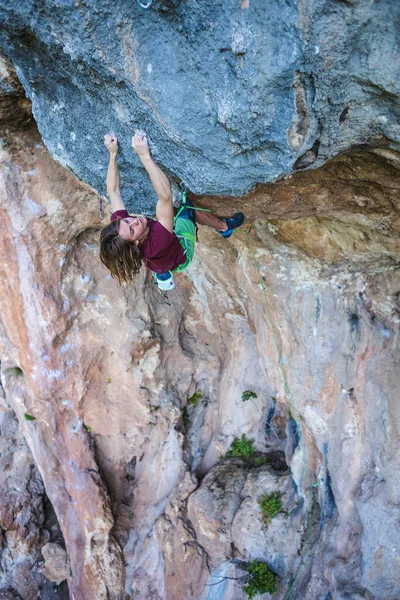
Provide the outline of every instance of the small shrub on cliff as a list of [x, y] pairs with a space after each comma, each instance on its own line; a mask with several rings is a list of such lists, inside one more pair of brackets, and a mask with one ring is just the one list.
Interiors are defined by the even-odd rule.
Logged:
[[278, 491], [270, 495], [265, 494], [260, 498], [259, 503], [262, 513], [262, 519], [265, 525], [269, 525], [272, 518], [282, 511], [282, 504], [281, 495]]
[[25, 412], [24, 417], [27, 421], [35, 421], [36, 419], [37, 418], [27, 413], [26, 414]]
[[198, 405], [199, 401], [202, 397], [202, 392], [200, 391], [196, 391], [191, 397], [187, 399], [187, 401], [186, 405], [189, 406], [191, 405], [196, 406]]
[[190, 418], [188, 410], [188, 407], [192, 406], [197, 407], [200, 399], [202, 398], [202, 392], [200, 391], [196, 391], [192, 396], [187, 399], [186, 404], [183, 409], [182, 415], [183, 423], [186, 429], [188, 428], [190, 422]]
[[254, 447], [254, 439], [247, 439], [245, 434], [242, 434], [241, 438], [235, 438], [232, 443], [230, 451], [225, 454], [225, 458], [236, 457], [247, 459], [251, 457], [256, 451]]
[[5, 370], [5, 372], [9, 377], [14, 379], [19, 377], [23, 375], [23, 372], [21, 368], [17, 366], [13, 367], [11, 367]]
[[250, 390], [247, 390], [242, 393], [242, 401], [245, 402], [252, 398], [257, 398], [257, 394], [254, 392]]
[[272, 594], [277, 590], [276, 577], [274, 573], [270, 570], [265, 562], [259, 561], [253, 561], [247, 565], [248, 578], [247, 582], [242, 588], [250, 600], [254, 598], [259, 594], [269, 593]]

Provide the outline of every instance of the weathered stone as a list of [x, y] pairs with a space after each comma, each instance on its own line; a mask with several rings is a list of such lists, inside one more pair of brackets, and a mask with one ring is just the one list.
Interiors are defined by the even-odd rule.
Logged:
[[53, 543], [47, 543], [42, 547], [41, 551], [45, 561], [44, 565], [39, 569], [49, 580], [58, 584], [67, 579], [69, 572], [68, 573], [67, 555], [66, 551], [59, 544]]
[[[268, 563], [271, 569], [283, 579], [294, 578], [299, 564], [301, 543], [305, 533], [306, 525], [306, 511], [303, 505], [303, 501], [296, 495], [290, 474], [276, 474], [267, 466], [260, 469], [251, 470], [248, 475], [244, 486], [241, 492], [242, 501], [232, 523], [231, 538], [235, 547], [246, 561], [263, 560]], [[279, 494], [282, 501], [282, 511], [272, 518], [270, 523], [263, 522], [263, 517], [259, 504], [263, 495]]]
[[[35, 132], [26, 128], [20, 139], [13, 137], [12, 147], [3, 145], [1, 152], [2, 167], [0, 180], [2, 192], [1, 223], [1, 254], [11, 257], [2, 263], [1, 276], [1, 311], [4, 336], [1, 346], [2, 364], [2, 380], [8, 401], [14, 410], [40, 472], [44, 485], [58, 517], [64, 535], [73, 575], [71, 591], [88, 599], [106, 597], [108, 584], [117, 599], [123, 592], [123, 565], [119, 548], [110, 534], [113, 521], [104, 485], [101, 481], [82, 418], [74, 407], [79, 395], [80, 383], [75, 390], [76, 366], [73, 358], [66, 359], [62, 338], [71, 323], [71, 312], [68, 308], [69, 299], [63, 296], [59, 282], [53, 280], [38, 305], [31, 295], [44, 284], [35, 275], [37, 267], [45, 278], [56, 269], [60, 277], [70, 241], [65, 244], [64, 233], [74, 231], [73, 238], [89, 225], [75, 220], [61, 220], [63, 189], [79, 215], [85, 214], [83, 189], [54, 162], [47, 171], [42, 162], [48, 156]], [[18, 166], [12, 162], [11, 155], [18, 155], [20, 146], [30, 149]], [[71, 373], [72, 389], [64, 388], [64, 382], [68, 380], [68, 369]], [[60, 226], [61, 238], [52, 228], [50, 221]], [[60, 348], [57, 359], [52, 350], [54, 343]], [[31, 245], [27, 243], [31, 235], [40, 237]], [[52, 168], [61, 169], [54, 179], [51, 174]], [[21, 376], [13, 377], [13, 370], [17, 366]], [[98, 569], [106, 573], [105, 578], [97, 576]], [[34, 417], [34, 421], [25, 419], [25, 414]], [[28, 246], [34, 249], [31, 255]]]
[[246, 479], [246, 467], [241, 465], [236, 461], [229, 461], [215, 467], [204, 479], [200, 488], [190, 495], [188, 502], [188, 515], [195, 530], [197, 539], [215, 565], [224, 562], [231, 557], [231, 526], [235, 515], [240, 505], [240, 494]]
[[[55, 519], [51, 533], [47, 530], [51, 508], [46, 500], [44, 486], [26, 443], [21, 436], [15, 415], [9, 408], [0, 414], [0, 545], [1, 549], [0, 570], [0, 597], [4, 600], [23, 598], [27, 600], [35, 600], [42, 591], [50, 600], [54, 598], [49, 583], [36, 567], [41, 560], [41, 547], [53, 536], [59, 535], [59, 526]], [[56, 597], [62, 600], [68, 597], [65, 589], [60, 589]]]
[[15, 591], [9, 589], [7, 590], [0, 590], [0, 600], [21, 600], [21, 597], [16, 594]]

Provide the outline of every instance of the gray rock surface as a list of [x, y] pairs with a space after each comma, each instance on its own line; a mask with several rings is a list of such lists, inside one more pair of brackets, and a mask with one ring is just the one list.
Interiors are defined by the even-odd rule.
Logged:
[[[39, 569], [43, 559], [41, 552], [43, 546], [61, 546], [48, 542], [60, 538], [60, 529], [51, 506], [46, 497], [43, 483], [28, 446], [21, 433], [15, 414], [6, 406], [0, 410], [0, 545], [1, 549], [0, 566], [0, 600], [22, 599], [27, 600], [35, 600], [40, 597], [50, 600], [65, 600], [69, 597], [66, 583], [55, 590], [53, 585]], [[3, 379], [8, 374], [3, 373]]]
[[239, 461], [229, 462], [216, 466], [204, 479], [201, 486], [189, 497], [188, 506], [188, 515], [196, 532], [196, 537], [214, 564], [219, 564], [231, 557], [232, 548], [231, 527], [234, 517], [238, 510], [241, 503], [241, 497], [240, 493], [246, 480], [247, 468]]
[[[305, 536], [307, 519], [308, 497], [305, 501], [296, 494], [290, 471], [284, 474], [275, 472], [267, 465], [257, 469], [251, 470], [241, 491], [241, 503], [232, 523], [231, 536], [234, 546], [240, 553], [245, 561], [259, 560], [267, 562], [271, 569], [282, 579], [294, 579], [301, 562], [301, 548]], [[279, 494], [282, 502], [282, 511], [270, 519], [269, 523], [263, 521], [263, 516], [259, 503], [263, 495], [270, 496], [275, 493]]]
[[[256, 560], [265, 561], [280, 578], [287, 581], [294, 578], [301, 563], [301, 550], [304, 542], [307, 517], [308, 499], [301, 498], [296, 494], [290, 472], [277, 472], [268, 464], [259, 468], [240, 459], [224, 460], [213, 468], [202, 481], [198, 489], [189, 496], [188, 505], [188, 516], [196, 533], [196, 538], [208, 555], [210, 567], [221, 568], [226, 561], [238, 559], [244, 564]], [[268, 522], [264, 522], [259, 502], [264, 494], [269, 496], [274, 493], [278, 493], [282, 501], [282, 510]]]
[[130, 136], [137, 125], [148, 131], [154, 156], [167, 169], [197, 193], [240, 195], [257, 183], [275, 180], [296, 168], [319, 165], [337, 153], [357, 145], [382, 143], [397, 147], [400, 141], [399, 116], [400, 64], [398, 60], [400, 6], [397, 0], [363, 1], [322, 0], [270, 1], [267, 10], [264, 0], [206, 2], [171, 0], [156, 0], [147, 12], [132, 0], [75, 2], [58, 0], [38, 5], [34, 0], [0, 0], [0, 18], [3, 22], [0, 44], [16, 66], [19, 77], [33, 105], [33, 112], [44, 140], [53, 156], [100, 192], [104, 192], [107, 154], [101, 143], [104, 133], [112, 129], [120, 136], [122, 184], [125, 200], [137, 210], [152, 210], [155, 198], [142, 168], [130, 148]]
[[40, 570], [45, 575], [47, 579], [58, 584], [59, 584], [67, 579], [69, 573], [68, 566], [68, 557], [65, 548], [63, 548], [58, 544], [49, 542], [42, 547], [41, 551], [45, 561]]

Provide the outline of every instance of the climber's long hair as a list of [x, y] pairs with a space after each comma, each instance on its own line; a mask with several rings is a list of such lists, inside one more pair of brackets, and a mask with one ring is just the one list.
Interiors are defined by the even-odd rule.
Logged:
[[101, 261], [110, 271], [112, 278], [116, 279], [120, 285], [124, 282], [131, 283], [140, 270], [143, 258], [138, 246], [125, 240], [119, 236], [119, 225], [121, 218], [106, 226], [100, 233], [100, 257]]

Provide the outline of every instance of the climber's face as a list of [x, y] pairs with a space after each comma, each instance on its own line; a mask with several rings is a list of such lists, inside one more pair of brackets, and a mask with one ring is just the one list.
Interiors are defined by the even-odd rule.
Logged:
[[132, 242], [136, 245], [138, 244], [146, 238], [148, 233], [147, 220], [146, 216], [140, 215], [134, 216], [129, 216], [120, 220], [118, 233], [120, 237], [127, 241]]

